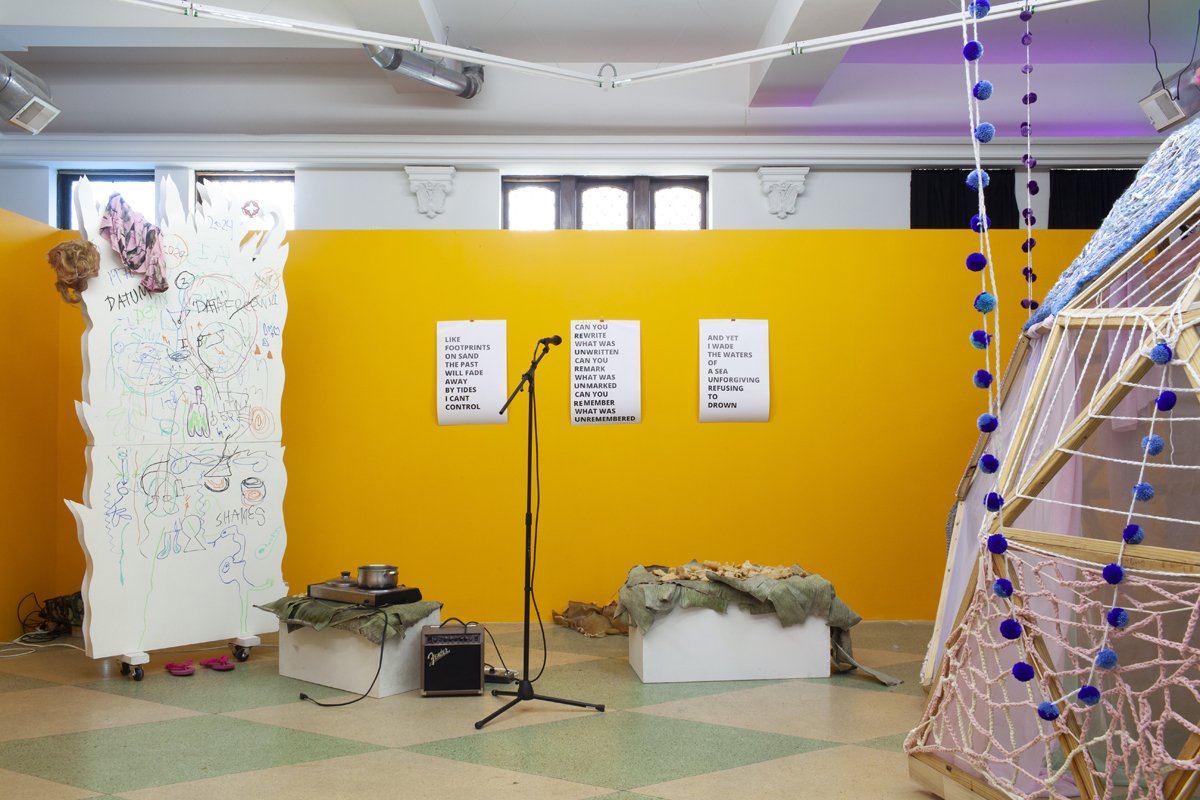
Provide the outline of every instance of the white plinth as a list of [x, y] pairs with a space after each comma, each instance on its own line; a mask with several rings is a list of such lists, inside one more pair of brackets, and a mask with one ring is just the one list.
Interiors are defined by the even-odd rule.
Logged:
[[644, 683], [827, 677], [830, 673], [830, 637], [826, 619], [811, 616], [802, 624], [783, 627], [774, 614], [754, 615], [732, 604], [724, 613], [702, 608], [678, 608], [656, 621], [646, 634], [631, 626], [629, 638], [629, 662]]
[[[299, 627], [288, 633], [286, 623], [281, 622], [279, 641], [279, 671], [281, 675], [360, 694], [366, 691], [380, 666], [380, 645], [360, 635], [339, 629], [328, 628], [318, 631], [308, 627]], [[370, 696], [380, 698], [416, 689], [420, 686], [420, 632], [423, 626], [440, 624], [440, 609], [436, 609], [408, 629], [402, 639], [393, 635], [389, 636], [384, 648], [382, 668]]]

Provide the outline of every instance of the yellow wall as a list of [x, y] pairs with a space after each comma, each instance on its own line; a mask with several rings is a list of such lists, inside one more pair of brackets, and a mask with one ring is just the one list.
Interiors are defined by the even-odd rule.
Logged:
[[[643, 424], [571, 427], [568, 421], [569, 354], [566, 345], [551, 352], [538, 371], [543, 495], [537, 590], [543, 617], [572, 599], [606, 602], [634, 563], [682, 563], [692, 558], [800, 564], [829, 578], [849, 605], [868, 618], [932, 618], [945, 562], [943, 527], [985, 400], [969, 381], [981, 358], [966, 340], [980, 318], [969, 307], [979, 282], [962, 264], [976, 238], [966, 231], [628, 232], [303, 232], [290, 234], [283, 424], [289, 485], [284, 509], [289, 539], [283, 570], [293, 592], [369, 561], [397, 563], [401, 580], [446, 603], [445, 614], [488, 621], [521, 618], [526, 405], [517, 403], [504, 426], [438, 427], [435, 414], [435, 322], [467, 318], [508, 320], [510, 376], [523, 372], [536, 338], [567, 332], [573, 317], [642, 320]], [[697, 423], [697, 319], [727, 316], [770, 319], [772, 416], [768, 424]], [[59, 313], [58, 496], [81, 497], [83, 435], [70, 408], [79, 394], [79, 314], [64, 307]], [[993, 237], [1002, 283], [1006, 357], [1023, 314], [1015, 305], [1023, 290], [1018, 232]], [[72, 520], [59, 503], [49, 513], [57, 515], [58, 551], [52, 582], [56, 594], [77, 589], [84, 570]], [[1086, 243], [1088, 232], [1038, 232], [1039, 294]]]
[[[10, 640], [21, 632], [13, 611], [24, 595], [34, 591], [41, 600], [56, 594], [54, 575], [57, 544], [53, 519], [56, 505], [61, 506], [56, 470], [56, 410], [58, 403], [58, 349], [57, 306], [62, 304], [54, 287], [54, 275], [45, 259], [46, 253], [64, 237], [62, 232], [0, 209], [0, 342], [0, 374], [4, 377], [0, 396], [0, 550], [0, 640]], [[36, 609], [32, 602], [26, 602], [24, 613]]]

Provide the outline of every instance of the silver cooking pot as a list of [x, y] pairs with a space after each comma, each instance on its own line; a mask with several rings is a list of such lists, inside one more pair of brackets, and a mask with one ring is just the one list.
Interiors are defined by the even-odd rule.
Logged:
[[393, 565], [379, 564], [369, 564], [358, 567], [358, 585], [363, 588], [372, 589], [388, 589], [397, 587], [397, 567]]

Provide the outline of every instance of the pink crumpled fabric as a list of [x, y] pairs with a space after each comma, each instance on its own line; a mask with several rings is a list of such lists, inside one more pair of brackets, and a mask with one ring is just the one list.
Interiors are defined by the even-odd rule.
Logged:
[[160, 229], [147, 221], [143, 215], [136, 211], [118, 194], [113, 194], [109, 199], [108, 204], [100, 219], [99, 233], [115, 250], [124, 265], [134, 272], [142, 275], [141, 284], [148, 292], [164, 292], [168, 287], [165, 271], [165, 260], [162, 249]]

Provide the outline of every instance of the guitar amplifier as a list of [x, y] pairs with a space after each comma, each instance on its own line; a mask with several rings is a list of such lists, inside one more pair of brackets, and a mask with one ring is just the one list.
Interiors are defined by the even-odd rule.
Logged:
[[483, 695], [484, 633], [483, 626], [473, 623], [449, 627], [441, 626], [424, 626], [421, 635], [421, 695], [426, 696], [457, 695]]

